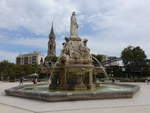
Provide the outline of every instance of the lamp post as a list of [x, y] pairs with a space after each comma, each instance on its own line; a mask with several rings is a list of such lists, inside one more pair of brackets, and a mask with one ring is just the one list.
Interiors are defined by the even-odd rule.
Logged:
[[125, 68], [123, 66], [122, 69], [123, 75], [125, 72]]
[[113, 70], [111, 70], [111, 75], [113, 79]]

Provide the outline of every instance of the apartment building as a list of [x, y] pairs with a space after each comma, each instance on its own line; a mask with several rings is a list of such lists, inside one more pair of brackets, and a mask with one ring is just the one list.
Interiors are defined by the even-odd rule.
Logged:
[[25, 64], [38, 64], [38, 65], [42, 63], [40, 62], [44, 62], [44, 54], [43, 56], [40, 52], [34, 51], [33, 53], [21, 54], [16, 57], [16, 64], [24, 65]]

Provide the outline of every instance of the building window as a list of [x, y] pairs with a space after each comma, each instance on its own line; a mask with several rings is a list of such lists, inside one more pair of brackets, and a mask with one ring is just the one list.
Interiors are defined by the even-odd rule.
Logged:
[[32, 64], [36, 64], [37, 62], [37, 56], [32, 56]]
[[24, 64], [28, 64], [28, 57], [25, 57], [24, 60]]
[[17, 57], [19, 58], [16, 58], [16, 64], [21, 64], [21, 58]]

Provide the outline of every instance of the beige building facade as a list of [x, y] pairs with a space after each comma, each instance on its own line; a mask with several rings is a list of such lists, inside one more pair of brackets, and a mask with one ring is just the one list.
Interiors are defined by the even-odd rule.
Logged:
[[40, 65], [43, 61], [44, 63], [44, 54], [43, 56], [40, 52], [34, 51], [33, 53], [21, 54], [16, 57], [16, 64], [22, 65], [27, 64], [37, 64]]

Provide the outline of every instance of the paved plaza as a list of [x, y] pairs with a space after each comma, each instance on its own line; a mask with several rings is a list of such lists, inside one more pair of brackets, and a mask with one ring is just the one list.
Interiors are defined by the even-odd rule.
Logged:
[[12, 83], [4, 82], [0, 82], [0, 113], [129, 113], [150, 113], [150, 85], [148, 85], [144, 83], [131, 83], [134, 84], [138, 85], [142, 88], [140, 90], [133, 98], [129, 99], [117, 99], [97, 100], [83, 101], [63, 102], [49, 102], [39, 101], [27, 99], [20, 98], [16, 97], [6, 96], [4, 92], [4, 90], [18, 85], [18, 83]]

